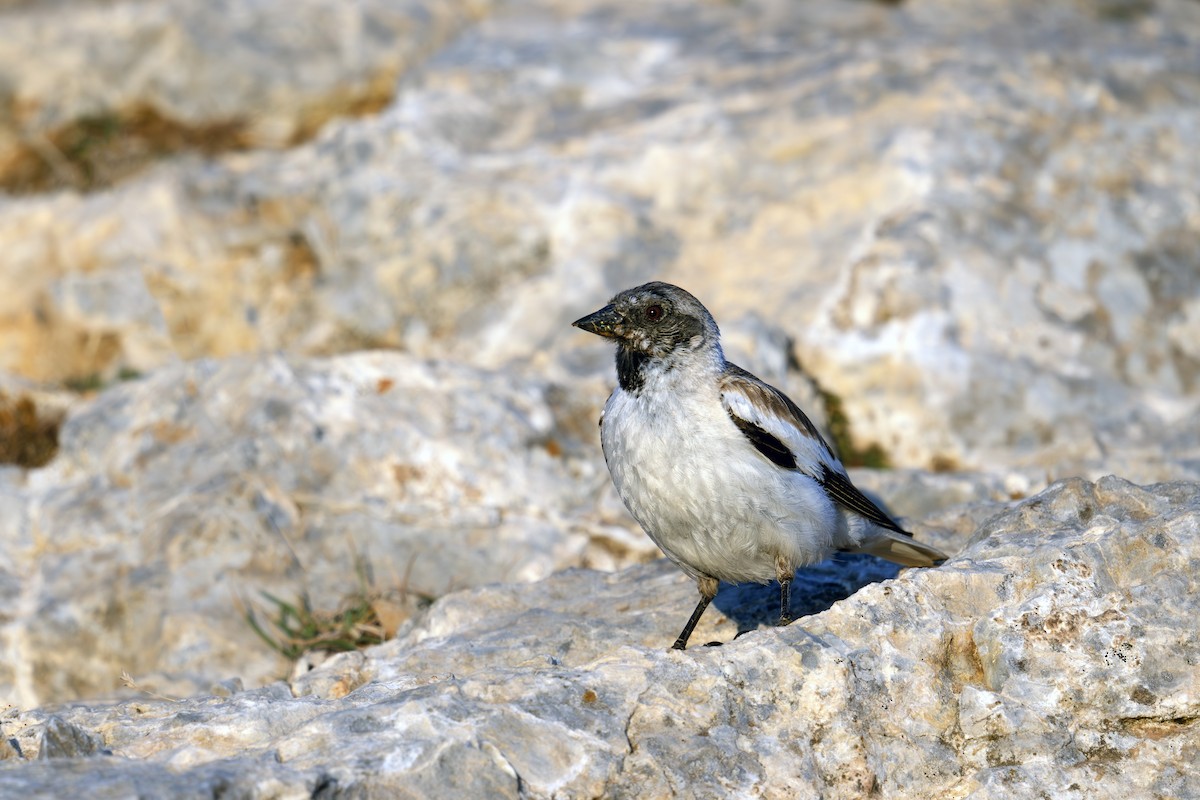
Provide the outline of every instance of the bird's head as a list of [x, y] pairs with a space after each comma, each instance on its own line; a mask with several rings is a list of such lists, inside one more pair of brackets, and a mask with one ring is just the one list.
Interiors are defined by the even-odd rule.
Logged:
[[692, 295], [679, 287], [661, 282], [651, 282], [619, 293], [603, 308], [574, 322], [575, 327], [616, 341], [622, 349], [653, 358], [663, 358], [674, 353], [699, 352], [720, 352], [718, 327], [708, 310]]

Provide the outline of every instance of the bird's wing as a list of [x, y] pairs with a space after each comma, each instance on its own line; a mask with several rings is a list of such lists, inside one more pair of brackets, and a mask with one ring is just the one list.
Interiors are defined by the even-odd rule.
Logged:
[[727, 414], [745, 437], [760, 453], [781, 468], [797, 470], [815, 479], [835, 503], [884, 528], [910, 535], [851, 483], [842, 464], [802, 410], [783, 393], [737, 366], [728, 364], [721, 381], [721, 399]]
[[882, 527], [910, 537], [913, 535], [901, 527], [850, 482], [849, 478], [844, 473], [826, 468], [823, 478], [818, 479], [825, 491], [835, 502], [874, 523]]
[[822, 464], [841, 465], [836, 456], [801, 409], [781, 392], [739, 367], [728, 364], [720, 382], [721, 399], [727, 413], [739, 429], [762, 454], [779, 466], [788, 469], [797, 469], [815, 478], [820, 478]]

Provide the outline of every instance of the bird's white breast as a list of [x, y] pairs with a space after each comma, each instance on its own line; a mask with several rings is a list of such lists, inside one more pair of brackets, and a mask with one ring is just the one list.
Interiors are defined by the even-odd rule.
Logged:
[[783, 556], [798, 567], [827, 557], [845, 522], [818, 484], [800, 472], [781, 469], [761, 455], [734, 425], [723, 408], [715, 380], [694, 380], [681, 370], [649, 374], [641, 391], [636, 394], [616, 388], [606, 404], [601, 431], [602, 445], [615, 486], [630, 512], [663, 551], [691, 576], [706, 575], [731, 582], [768, 581], [776, 577], [775, 557]]

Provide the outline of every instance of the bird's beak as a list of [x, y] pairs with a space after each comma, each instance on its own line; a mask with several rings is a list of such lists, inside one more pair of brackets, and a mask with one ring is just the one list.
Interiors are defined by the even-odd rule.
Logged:
[[616, 329], [623, 317], [617, 312], [614, 306], [611, 304], [574, 322], [573, 326], [600, 336], [608, 338], [616, 338], [619, 334]]

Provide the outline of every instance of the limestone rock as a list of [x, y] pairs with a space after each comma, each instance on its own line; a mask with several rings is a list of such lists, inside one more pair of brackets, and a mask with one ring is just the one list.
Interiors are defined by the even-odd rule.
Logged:
[[[126, 792], [201, 795], [215, 787], [245, 795], [443, 796], [450, 789], [492, 796], [710, 797], [760, 793], [836, 798], [883, 797], [1143, 796], [1191, 797], [1200, 792], [1194, 761], [1200, 744], [1200, 706], [1194, 686], [1200, 643], [1192, 620], [1200, 594], [1194, 564], [1200, 556], [1200, 487], [1182, 483], [1141, 487], [1109, 478], [1061, 482], [988, 520], [947, 565], [863, 586], [853, 561], [806, 582], [810, 591], [827, 579], [847, 581], [790, 627], [753, 630], [775, 601], [773, 591], [721, 593], [697, 640], [714, 635], [728, 643], [679, 653], [666, 649], [695, 598], [690, 582], [663, 562], [611, 574], [574, 570], [531, 585], [487, 587], [444, 597], [392, 643], [332, 659], [286, 686], [173, 702], [152, 699], [2, 715], [0, 726], [27, 758], [0, 762], [0, 792], [7, 794]], [[98, 738], [114, 755], [37, 761], [44, 730], [65, 723]], [[739, 627], [752, 631], [728, 642]]]
[[0, 596], [5, 600], [0, 611], [0, 696], [21, 706], [114, 692], [124, 671], [161, 694], [193, 693], [233, 674], [253, 685], [285, 672], [285, 662], [257, 639], [242, 617], [239, 601], [261, 604], [263, 590], [290, 601], [306, 593], [316, 608], [334, 609], [369, 577], [377, 588], [401, 587], [424, 597], [494, 581], [531, 580], [579, 563], [625, 566], [653, 555], [653, 544], [589, 510], [609, 481], [601, 460], [563, 437], [551, 387], [544, 381], [377, 351], [322, 360], [270, 358], [196, 362], [157, 370], [152, 376], [113, 387], [74, 408], [61, 433], [61, 452], [49, 466], [35, 472], [0, 471]]
[[[1162, 0], [1127, 13], [1089, 4], [1011, 0], [968, 12], [955, 2], [798, 4], [784, 0], [695, 4], [668, 0], [618, 8], [598, 1], [526, 0], [458, 6], [403, 37], [414, 6], [400, 5], [389, 35], [423, 42], [419, 69], [402, 70], [394, 103], [378, 116], [329, 124], [315, 140], [289, 150], [176, 161], [102, 195], [61, 194], [0, 202], [0, 252], [8, 285], [0, 303], [0, 366], [42, 380], [156, 367], [171, 360], [279, 349], [322, 354], [380, 344], [493, 369], [531, 362], [558, 381], [591, 365], [588, 403], [600, 402], [609, 365], [565, 326], [619, 289], [654, 276], [680, 282], [702, 298], [724, 324], [754, 315], [790, 336], [801, 366], [844, 405], [856, 446], [879, 445], [894, 465], [945, 470], [1043, 470], [1049, 478], [1112, 471], [1145, 481], [1196, 477], [1197, 449], [1158, 459], [1153, 450], [1200, 414], [1200, 359], [1193, 343], [1200, 297], [1194, 232], [1200, 225], [1194, 190], [1200, 171], [1192, 144], [1200, 134], [1200, 12], [1190, 0]], [[206, 52], [218, 52], [241, 18], [225, 21], [226, 4], [96, 4], [65, 32], [143, 10], [173, 30], [187, 20]], [[352, 45], [380, 7], [260, 2], [247, 20], [331, 14]], [[250, 106], [272, 93], [278, 79], [250, 68], [225, 96]], [[218, 58], [196, 74], [195, 89], [222, 80]], [[19, 8], [5, 16], [54, 20], [55, 8]], [[321, 63], [347, 53], [319, 33]], [[391, 59], [386, 35], [363, 58]], [[258, 36], [292, 41], [288, 27]]]
[[[392, 95], [397, 77], [432, 53], [487, 6], [487, 0], [430, 4], [393, 0], [370, 0], [349, 5], [328, 0], [300, 0], [291, 3], [236, 0], [199, 4], [180, 0], [160, 2], [0, 4], [0, 184], [103, 185], [122, 176], [129, 165], [175, 149], [217, 150], [285, 146], [307, 137], [333, 116], [383, 106]], [[116, 148], [105, 164], [97, 164], [90, 151]]]
[[38, 754], [39, 759], [83, 758], [105, 752], [100, 737], [52, 715], [46, 720], [41, 732], [41, 738]]

